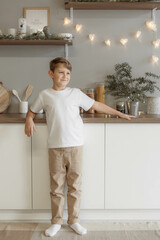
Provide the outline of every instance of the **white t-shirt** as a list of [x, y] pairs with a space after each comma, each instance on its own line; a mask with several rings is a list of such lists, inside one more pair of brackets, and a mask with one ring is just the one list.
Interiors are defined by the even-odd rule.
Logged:
[[58, 148], [63, 147], [80, 146], [84, 144], [83, 133], [83, 122], [80, 115], [79, 108], [80, 106], [86, 111], [90, 109], [93, 104], [95, 100], [89, 97], [85, 94], [78, 88], [71, 88], [67, 87], [67, 88], [63, 90], [57, 91], [51, 88], [46, 89], [40, 92], [38, 96], [35, 101], [30, 108], [32, 112], [37, 113], [43, 108], [46, 114], [46, 118], [48, 129], [49, 134], [48, 139], [48, 148]]

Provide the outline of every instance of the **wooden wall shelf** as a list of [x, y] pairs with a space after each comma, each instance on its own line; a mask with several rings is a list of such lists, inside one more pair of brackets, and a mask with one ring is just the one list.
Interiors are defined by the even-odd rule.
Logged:
[[64, 44], [72, 45], [72, 41], [64, 40], [0, 40], [0, 45], [66, 45]]
[[155, 8], [158, 10], [160, 9], [160, 2], [65, 2], [65, 9], [69, 9], [71, 8], [79, 10], [95, 10], [93, 9], [102, 10], [151, 10]]

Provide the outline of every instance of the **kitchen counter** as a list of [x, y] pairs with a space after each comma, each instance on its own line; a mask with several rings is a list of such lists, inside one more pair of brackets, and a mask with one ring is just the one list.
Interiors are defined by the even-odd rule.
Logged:
[[[160, 115], [143, 114], [140, 116], [134, 119], [129, 120], [129, 121], [118, 117], [104, 114], [81, 114], [81, 116], [83, 120], [84, 123], [160, 123]], [[6, 114], [0, 114], [0, 123], [25, 123], [25, 120], [26, 114], [10, 113]], [[35, 123], [46, 123], [46, 119], [45, 114], [37, 114], [35, 119]]]

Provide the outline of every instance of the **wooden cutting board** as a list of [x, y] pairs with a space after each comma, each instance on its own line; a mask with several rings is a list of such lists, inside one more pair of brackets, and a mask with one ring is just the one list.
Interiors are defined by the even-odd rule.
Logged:
[[8, 107], [10, 103], [11, 95], [10, 97], [10, 93], [3, 85], [1, 81], [0, 83], [0, 113], [4, 112]]

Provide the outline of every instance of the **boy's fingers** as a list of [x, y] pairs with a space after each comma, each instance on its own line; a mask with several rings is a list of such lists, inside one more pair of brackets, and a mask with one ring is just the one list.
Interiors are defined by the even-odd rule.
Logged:
[[38, 131], [37, 130], [35, 126], [35, 124], [33, 127], [34, 131]]

